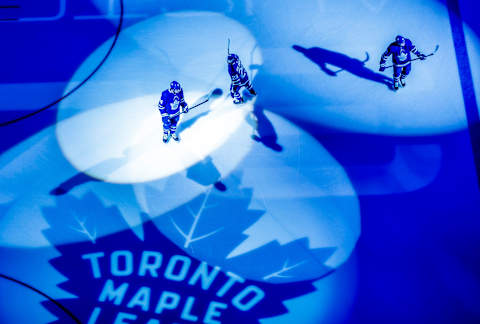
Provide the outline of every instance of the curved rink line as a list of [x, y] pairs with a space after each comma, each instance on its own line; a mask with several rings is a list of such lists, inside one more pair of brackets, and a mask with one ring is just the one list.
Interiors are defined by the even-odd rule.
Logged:
[[6, 275], [0, 273], [0, 278], [2, 278], [10, 281], [20, 285], [29, 289], [46, 298], [53, 303], [69, 316], [71, 318], [72, 318], [75, 323], [82, 324], [82, 323], [73, 313], [60, 303], [56, 300], [43, 292], [32, 286], [26, 283]]
[[124, 5], [123, 0], [119, 0], [120, 6], [120, 14], [118, 26], [116, 31], [114, 39], [108, 51], [102, 60], [94, 70], [81, 82], [75, 87], [66, 94], [60, 98], [45, 106], [37, 110], [25, 115], [5, 122], [1, 122], [0, 127], [2, 127], [10, 125], [31, 117], [56, 105], [76, 91], [85, 84], [88, 80], [92, 78], [94, 74], [98, 71], [105, 62], [110, 55], [114, 48], [116, 44], [120, 34], [122, 28], [124, 16]]

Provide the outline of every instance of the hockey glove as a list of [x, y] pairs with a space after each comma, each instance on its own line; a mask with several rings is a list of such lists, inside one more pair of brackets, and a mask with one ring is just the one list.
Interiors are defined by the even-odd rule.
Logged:
[[418, 56], [420, 60], [425, 60], [426, 59], [426, 55], [424, 54], [419, 54]]
[[385, 65], [383, 64], [381, 64], [379, 70], [381, 72], [383, 72], [385, 69]]
[[187, 105], [186, 104], [183, 108], [182, 106], [182, 113], [188, 113], [189, 109]]

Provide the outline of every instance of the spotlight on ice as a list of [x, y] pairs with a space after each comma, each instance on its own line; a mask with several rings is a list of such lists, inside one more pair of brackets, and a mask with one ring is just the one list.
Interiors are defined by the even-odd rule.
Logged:
[[[249, 150], [251, 129], [246, 117], [253, 108], [253, 100], [239, 107], [232, 104], [229, 95], [230, 79], [227, 70], [227, 38], [233, 39], [229, 50], [238, 54], [246, 66], [262, 64], [262, 58], [256, 42], [247, 29], [237, 22], [218, 13], [202, 12], [176, 12], [154, 17], [123, 30], [112, 53], [95, 77], [73, 95], [61, 103], [58, 115], [57, 137], [63, 153], [76, 169], [101, 180], [116, 183], [131, 183], [142, 182], [163, 178], [182, 171], [209, 156], [214, 160], [216, 166], [222, 175], [228, 174]], [[161, 92], [167, 88], [172, 80], [178, 81], [184, 90], [185, 98], [190, 107], [210, 94], [210, 101], [181, 116], [179, 127], [181, 141], [164, 144], [161, 139], [163, 133], [161, 120], [157, 105]], [[103, 57], [111, 43], [111, 38], [88, 57], [74, 75], [66, 91], [75, 86]], [[248, 71], [252, 80], [256, 71]], [[200, 26], [203, 33], [198, 33]]]

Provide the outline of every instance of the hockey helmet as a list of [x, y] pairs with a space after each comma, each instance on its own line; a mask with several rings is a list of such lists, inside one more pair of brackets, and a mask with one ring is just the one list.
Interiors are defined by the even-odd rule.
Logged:
[[180, 85], [177, 81], [172, 81], [170, 84], [170, 92], [175, 93], [179, 93], [182, 89]]
[[228, 55], [227, 62], [230, 64], [232, 64], [240, 60], [239, 59], [239, 58], [237, 54], [234, 54], [232, 53]]
[[406, 41], [406, 40], [403, 36], [397, 35], [399, 36], [396, 36], [395, 40], [396, 44], [398, 44], [400, 46], [404, 46]]

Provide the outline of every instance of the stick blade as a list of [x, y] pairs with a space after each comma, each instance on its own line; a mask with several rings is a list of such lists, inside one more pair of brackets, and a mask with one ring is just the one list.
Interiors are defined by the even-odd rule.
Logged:
[[365, 63], [369, 61], [370, 57], [368, 52], [365, 52], [366, 56], [365, 60], [363, 62]]

